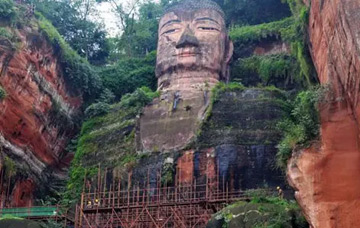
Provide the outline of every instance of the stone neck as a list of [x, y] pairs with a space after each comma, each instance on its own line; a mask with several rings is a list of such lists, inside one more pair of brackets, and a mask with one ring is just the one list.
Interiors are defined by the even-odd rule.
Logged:
[[210, 91], [219, 81], [219, 74], [210, 72], [198, 71], [188, 71], [190, 72], [175, 73], [169, 74], [165, 74], [159, 77], [158, 82], [158, 91], [164, 92], [177, 91], [185, 96], [188, 93], [197, 93], [206, 91]]

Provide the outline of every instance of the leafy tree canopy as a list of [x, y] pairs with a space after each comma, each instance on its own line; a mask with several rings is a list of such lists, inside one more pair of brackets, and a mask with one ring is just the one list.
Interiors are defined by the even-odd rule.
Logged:
[[71, 3], [67, 0], [61, 0], [57, 1], [49, 0], [36, 0], [35, 2], [37, 10], [41, 12], [55, 26], [59, 32], [70, 45], [74, 49], [82, 56], [87, 58], [90, 63], [97, 65], [104, 64], [109, 54], [109, 45], [106, 37], [107, 33], [103, 28], [102, 24], [93, 22], [89, 20], [90, 15], [95, 14], [95, 2], [90, 0], [84, 1], [76, 0]]

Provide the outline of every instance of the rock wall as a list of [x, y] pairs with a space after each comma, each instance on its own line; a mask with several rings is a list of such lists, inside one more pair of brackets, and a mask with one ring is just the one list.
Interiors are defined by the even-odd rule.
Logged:
[[167, 172], [164, 168], [166, 161], [171, 161], [172, 169], [172, 179], [182, 183], [192, 183], [195, 179], [197, 183], [206, 183], [206, 178], [219, 178], [219, 183], [227, 183], [230, 189], [252, 189], [268, 187], [274, 189], [278, 186], [285, 187], [283, 176], [280, 171], [274, 169], [275, 162], [276, 146], [281, 136], [276, 127], [277, 121], [287, 114], [286, 109], [285, 97], [277, 90], [273, 91], [265, 89], [238, 89], [226, 91], [219, 91], [213, 104], [208, 117], [202, 124], [194, 141], [187, 145], [187, 149], [174, 151], [170, 153], [157, 153], [153, 151], [145, 158], [139, 160], [139, 164], [134, 167], [133, 176], [140, 182], [146, 180], [146, 175], [151, 169], [150, 182], [156, 186], [156, 171]]
[[326, 102], [320, 105], [321, 127], [321, 140], [310, 148], [297, 152], [290, 161], [288, 167], [288, 178], [291, 184], [296, 190], [296, 197], [312, 227], [316, 228], [339, 227], [360, 227], [360, 213], [358, 209], [360, 205], [360, 151], [359, 126], [360, 108], [359, 101], [360, 71], [360, 1], [354, 0], [336, 0], [332, 1], [314, 0], [311, 3], [309, 26], [310, 49], [321, 84], [330, 87], [330, 93]]
[[[7, 39], [0, 38], [0, 84], [6, 92], [6, 97], [0, 101], [0, 145], [5, 154], [17, 164], [17, 170], [21, 170], [22, 174], [11, 178], [10, 185], [15, 186], [11, 202], [12, 206], [30, 205], [33, 198], [31, 195], [33, 190], [47, 182], [53, 172], [61, 174], [62, 163], [64, 156], [64, 148], [69, 138], [73, 134], [74, 126], [72, 119], [76, 114], [82, 102], [81, 98], [72, 96], [68, 93], [55, 51], [49, 42], [33, 27], [24, 27], [23, 29], [12, 31], [18, 40], [16, 49]], [[21, 199], [21, 195], [26, 195], [27, 202]], [[25, 189], [22, 194], [19, 189]]]
[[[237, 84], [239, 88], [230, 88], [224, 85], [224, 89], [218, 88], [214, 99], [211, 103], [210, 108], [206, 113], [206, 120], [201, 123], [193, 141], [186, 145], [186, 148], [172, 151], [160, 152], [158, 147], [153, 150], [139, 150], [134, 148], [135, 134], [140, 134], [135, 119], [136, 112], [131, 114], [131, 109], [122, 108], [122, 102], [113, 106], [110, 112], [104, 116], [88, 120], [84, 123], [78, 151], [82, 152], [82, 156], [76, 156], [73, 164], [73, 169], [80, 170], [86, 168], [88, 173], [100, 166], [103, 170], [107, 169], [107, 177], [108, 189], [114, 178], [126, 182], [130, 174], [132, 185], [142, 187], [148, 184], [152, 187], [159, 186], [159, 176], [161, 172], [161, 183], [168, 186], [178, 183], [186, 184], [196, 181], [197, 185], [206, 183], [206, 178], [219, 178], [220, 188], [226, 184], [231, 189], [275, 188], [279, 186], [286, 189], [284, 177], [280, 171], [274, 169], [275, 162], [276, 146], [281, 137], [280, 133], [276, 128], [276, 124], [287, 112], [285, 98], [282, 92], [272, 88], [245, 88]], [[73, 178], [72, 183], [77, 183], [78, 191], [82, 191], [83, 178]], [[96, 175], [88, 178], [93, 187], [97, 183]], [[154, 106], [159, 101], [155, 100], [149, 107]], [[180, 103], [178, 107], [183, 107]]]

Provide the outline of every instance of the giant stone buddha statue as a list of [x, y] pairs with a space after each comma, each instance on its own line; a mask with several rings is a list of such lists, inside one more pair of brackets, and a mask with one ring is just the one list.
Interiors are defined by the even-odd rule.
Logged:
[[160, 98], [154, 100], [152, 104], [146, 107], [139, 121], [139, 128], [137, 134], [137, 150], [142, 151], [172, 151], [184, 149], [194, 138], [209, 103], [210, 91], [220, 80], [227, 81], [229, 76], [228, 64], [232, 56], [233, 46], [228, 36], [224, 18], [224, 13], [215, 2], [207, 0], [184, 0], [166, 9], [159, 23], [159, 31], [157, 55], [156, 74], [158, 81], [158, 90], [161, 94]]

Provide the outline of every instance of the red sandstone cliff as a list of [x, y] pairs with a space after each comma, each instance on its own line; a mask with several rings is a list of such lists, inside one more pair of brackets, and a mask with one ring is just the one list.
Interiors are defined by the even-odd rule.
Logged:
[[296, 196], [308, 220], [312, 226], [318, 228], [337, 227], [341, 228], [354, 227], [360, 227], [360, 147], [359, 129], [360, 107], [359, 100], [360, 68], [360, 0], [336, 0], [332, 1], [312, 0], [309, 25], [309, 34], [313, 59], [318, 73], [321, 84], [331, 86], [333, 100], [321, 105], [320, 109], [321, 123], [321, 139], [319, 143], [306, 150], [300, 151], [288, 164], [288, 179], [296, 191]]
[[[16, 162], [27, 174], [18, 180], [11, 180], [14, 190], [9, 200], [13, 206], [23, 206], [31, 204], [32, 198], [32, 192], [36, 185], [48, 179], [50, 173], [62, 166], [64, 148], [72, 132], [72, 118], [81, 104], [81, 99], [77, 97], [72, 97], [67, 91], [57, 58], [51, 45], [35, 28], [27, 27], [14, 31], [19, 40], [19, 47], [15, 50], [6, 39], [0, 39], [0, 84], [5, 90], [7, 95], [4, 100], [0, 100], [0, 145], [7, 156]], [[64, 118], [59, 122], [59, 114]], [[5, 193], [3, 188], [3, 199]], [[24, 201], [24, 195], [27, 200]]]

